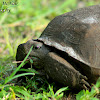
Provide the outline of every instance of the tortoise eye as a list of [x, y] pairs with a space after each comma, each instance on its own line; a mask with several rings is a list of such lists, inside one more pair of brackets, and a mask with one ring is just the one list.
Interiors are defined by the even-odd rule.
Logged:
[[34, 47], [36, 49], [42, 48], [38, 46]]

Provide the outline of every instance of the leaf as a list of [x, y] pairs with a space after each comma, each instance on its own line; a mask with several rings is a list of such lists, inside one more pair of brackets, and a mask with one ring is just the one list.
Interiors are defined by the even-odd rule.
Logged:
[[80, 100], [81, 96], [85, 95], [84, 94], [83, 90], [79, 92], [76, 96], [76, 100]]
[[94, 97], [92, 98], [90, 99], [92, 100], [99, 100], [99, 99]]
[[24, 74], [20, 74], [13, 76], [15, 77], [10, 78], [10, 80], [9, 81], [22, 76], [31, 75], [36, 75], [33, 73], [22, 73]]
[[64, 87], [60, 89], [55, 93], [55, 97], [61, 93], [62, 92], [68, 90], [68, 87]]
[[33, 64], [33, 60], [31, 59], [30, 58], [30, 63]]
[[53, 98], [54, 95], [53, 86], [50, 86], [49, 84], [49, 88], [50, 90], [49, 92]]
[[38, 72], [34, 69], [29, 70], [31, 69], [26, 69], [22, 68], [18, 70], [20, 71], [31, 72], [35, 74], [39, 74], [39, 72]]
[[55, 98], [58, 100], [63, 97], [64, 93], [62, 93]]

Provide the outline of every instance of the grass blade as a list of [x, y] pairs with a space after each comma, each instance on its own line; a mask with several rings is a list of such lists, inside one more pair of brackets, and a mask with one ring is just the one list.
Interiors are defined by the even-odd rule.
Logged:
[[5, 79], [5, 83], [3, 84], [5, 84], [12, 80], [14, 78], [12, 78], [16, 73], [24, 64], [29, 55], [32, 50], [33, 46], [32, 46], [27, 55], [23, 61], [16, 69], [10, 76]]

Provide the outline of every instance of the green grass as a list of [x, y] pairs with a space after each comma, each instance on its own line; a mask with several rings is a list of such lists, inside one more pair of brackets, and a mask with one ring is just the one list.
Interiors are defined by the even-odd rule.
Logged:
[[[79, 1], [84, 5], [82, 6], [88, 6], [100, 3], [100, 1], [99, 0], [58, 0], [59, 1], [53, 0], [1, 0], [0, 3], [0, 91], [0, 100], [14, 100], [19, 97], [21, 100], [21, 98], [25, 100], [31, 100], [35, 99], [37, 100], [41, 99], [43, 100], [47, 100], [50, 98], [57, 100], [60, 98], [62, 98], [64, 95], [64, 91], [69, 89], [67, 88], [69, 87], [59, 88], [55, 88], [57, 87], [53, 84], [55, 83], [48, 83], [48, 81], [46, 80], [44, 80], [40, 77], [38, 77], [38, 81], [36, 77], [37, 72], [33, 69], [27, 69], [27, 75], [33, 75], [32, 79], [31, 80], [27, 78], [27, 84], [24, 83], [23, 86], [21, 86], [15, 85], [16, 79], [13, 79], [19, 77], [19, 76], [14, 74], [24, 65], [25, 61], [25, 59], [20, 66], [16, 69], [16, 64], [12, 62], [15, 61], [16, 52], [17, 48], [18, 45], [25, 42], [30, 39], [35, 38], [33, 39], [38, 38], [47, 25], [54, 17], [78, 8], [79, 6]], [[98, 80], [98, 82], [92, 87], [91, 91], [85, 90], [87, 91], [80, 91], [76, 96], [77, 100], [99, 100], [95, 97], [100, 94], [100, 80]], [[17, 5], [10, 5], [12, 4], [3, 5], [3, 2], [8, 2], [8, 1], [17, 3]], [[20, 76], [26, 75], [26, 73], [22, 74]], [[23, 69], [24, 71], [26, 70], [24, 69]], [[40, 81], [41, 85], [39, 83]], [[2, 13], [1, 11], [2, 8]], [[4, 11], [5, 9], [5, 13]]]

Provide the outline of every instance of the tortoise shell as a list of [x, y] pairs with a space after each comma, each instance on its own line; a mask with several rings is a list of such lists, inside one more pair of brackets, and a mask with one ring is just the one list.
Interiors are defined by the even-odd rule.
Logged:
[[[83, 8], [73, 11], [66, 13], [62, 15], [56, 17], [48, 24], [46, 28], [43, 32], [38, 40], [43, 42], [46, 45], [51, 46], [59, 50], [63, 51], [69, 55], [69, 56], [82, 63], [81, 66], [78, 66], [85, 74], [91, 81], [91, 78], [95, 80], [99, 77], [100, 77], [100, 5], [95, 5], [89, 7]], [[83, 66], [84, 63], [87, 66]]]
[[70, 56], [81, 62], [86, 64], [90, 66], [91, 67], [95, 68], [100, 69], [100, 5], [94, 5], [96, 6], [91, 6], [86, 8], [82, 8], [77, 10], [66, 13], [62, 15], [56, 17], [51, 21], [43, 32], [38, 40], [44, 42], [44, 44], [54, 47], [60, 50], [65, 52]]

